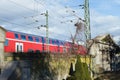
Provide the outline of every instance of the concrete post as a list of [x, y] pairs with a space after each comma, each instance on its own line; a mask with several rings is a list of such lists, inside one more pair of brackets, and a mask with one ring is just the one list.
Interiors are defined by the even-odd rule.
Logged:
[[2, 68], [4, 65], [4, 43], [2, 42], [0, 42], [0, 67]]
[[4, 44], [6, 36], [6, 30], [2, 27], [0, 25], [0, 68], [2, 69], [4, 66]]

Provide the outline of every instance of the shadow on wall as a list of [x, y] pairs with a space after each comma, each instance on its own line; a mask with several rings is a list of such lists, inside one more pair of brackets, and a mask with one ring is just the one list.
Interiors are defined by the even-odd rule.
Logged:
[[31, 52], [29, 53], [12, 53], [13, 60], [16, 61], [16, 60], [21, 61], [21, 60], [24, 61], [29, 61], [30, 69], [31, 80], [58, 80], [54, 78], [56, 77], [53, 76], [57, 75], [53, 72], [55, 71], [50, 71], [49, 64], [50, 56], [51, 55], [45, 52], [39, 53], [41, 52], [35, 53]]

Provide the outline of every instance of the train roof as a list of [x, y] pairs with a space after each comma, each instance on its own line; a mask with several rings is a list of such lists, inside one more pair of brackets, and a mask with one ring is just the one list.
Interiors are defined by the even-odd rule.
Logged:
[[[36, 37], [41, 37], [46, 38], [43, 36], [41, 36], [33, 34], [26, 33], [17, 31], [9, 30], [5, 30], [7, 31], [16, 33], [20, 34], [33, 36]], [[70, 41], [66, 41], [57, 39], [49, 38], [49, 39], [62, 41], [63, 42], [68, 42]]]

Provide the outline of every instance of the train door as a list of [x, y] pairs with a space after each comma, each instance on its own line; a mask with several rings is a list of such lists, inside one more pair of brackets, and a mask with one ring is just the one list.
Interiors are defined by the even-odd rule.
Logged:
[[16, 42], [18, 43], [15, 44], [15, 48], [16, 52], [23, 52], [23, 43]]

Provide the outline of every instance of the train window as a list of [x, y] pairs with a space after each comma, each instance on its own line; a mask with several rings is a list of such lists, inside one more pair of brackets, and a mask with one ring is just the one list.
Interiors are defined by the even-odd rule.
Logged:
[[24, 40], [26, 40], [26, 36], [25, 35], [21, 35], [21, 39]]
[[42, 43], [46, 43], [46, 38], [42, 37]]
[[61, 40], [60, 45], [62, 45], [62, 41]]
[[7, 46], [8, 46], [8, 39], [6, 39], [4, 45]]
[[64, 45], [64, 43], [65, 42], [61, 41], [61, 45]]
[[57, 39], [56, 44], [59, 45], [59, 41]]
[[50, 44], [52, 44], [52, 40], [51, 39], [49, 40]]
[[40, 50], [35, 50], [35, 53], [40, 53]]
[[46, 38], [44, 38], [45, 43], [44, 41], [45, 44], [46, 42]]
[[54, 40], [54, 44], [56, 44], [56, 40]]
[[15, 38], [18, 39], [19, 39], [19, 38], [18, 34], [15, 34]]
[[34, 53], [34, 50], [32, 49], [28, 49], [28, 53]]
[[45, 40], [43, 36], [42, 39], [42, 43], [45, 43]]
[[52, 44], [55, 44], [54, 40], [52, 40]]
[[39, 38], [40, 42], [42, 42], [42, 38], [41, 37]]
[[32, 36], [28, 36], [28, 40], [31, 41], [33, 41], [33, 37]]
[[35, 40], [36, 42], [40, 42], [39, 38], [36, 37]]

